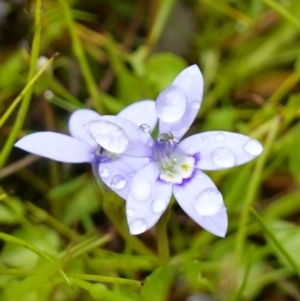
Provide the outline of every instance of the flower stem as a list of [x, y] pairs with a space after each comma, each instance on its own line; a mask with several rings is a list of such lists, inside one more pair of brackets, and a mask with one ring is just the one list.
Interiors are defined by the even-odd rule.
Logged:
[[170, 258], [169, 245], [167, 231], [167, 224], [169, 216], [170, 210], [170, 206], [169, 206], [160, 219], [156, 225], [157, 245], [158, 253], [158, 257], [160, 265], [164, 265], [168, 264]]
[[238, 261], [240, 261], [243, 255], [245, 241], [247, 233], [247, 226], [249, 218], [249, 205], [253, 204], [255, 200], [257, 192], [260, 186], [264, 167], [269, 154], [273, 145], [279, 128], [280, 120], [280, 116], [275, 116], [270, 126], [270, 129], [265, 146], [265, 150], [257, 160], [254, 169], [247, 193], [244, 199], [243, 209], [241, 215], [240, 223], [239, 223], [236, 241], [236, 248], [235, 250]]

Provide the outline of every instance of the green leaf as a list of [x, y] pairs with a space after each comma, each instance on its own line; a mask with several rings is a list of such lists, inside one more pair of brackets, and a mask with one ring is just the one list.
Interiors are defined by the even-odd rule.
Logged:
[[236, 117], [236, 113], [234, 109], [230, 107], [223, 107], [219, 109], [212, 111], [205, 120], [205, 124], [201, 126], [201, 130], [202, 132], [222, 129], [224, 131], [228, 131], [232, 130]]
[[[293, 224], [289, 222], [281, 220], [277, 220], [269, 223], [269, 226], [277, 240], [281, 243], [297, 265], [300, 272], [300, 259], [299, 255], [300, 243], [300, 229]], [[274, 250], [275, 254], [279, 257], [280, 260], [285, 266], [290, 267], [290, 266], [285, 256], [279, 250], [275, 248]]]
[[143, 301], [163, 301], [168, 300], [168, 295], [174, 279], [177, 273], [177, 267], [173, 265], [167, 265], [169, 266], [164, 266], [157, 269], [149, 276], [146, 279], [145, 284], [141, 290], [141, 294], [143, 298]]
[[171, 53], [162, 53], [151, 56], [146, 64], [146, 79], [149, 87], [149, 91], [153, 91], [153, 97], [156, 98], [158, 93], [159, 93], [164, 89], [171, 84], [177, 75], [185, 68], [186, 68], [187, 64], [182, 58]]
[[188, 286], [194, 289], [197, 289], [199, 286], [200, 282], [202, 282], [201, 263], [197, 260], [193, 260], [183, 263], [183, 264], [181, 268], [181, 275]]
[[298, 183], [300, 183], [300, 158], [299, 154], [300, 144], [300, 138], [299, 140], [300, 134], [300, 126], [297, 126], [293, 132], [293, 136], [289, 144], [286, 148], [289, 158], [289, 165], [290, 169]]
[[22, 215], [23, 213], [23, 205], [20, 199], [19, 199], [15, 197], [8, 197], [10, 198], [6, 201], [10, 203], [8, 208], [7, 204], [1, 204], [0, 202], [0, 224], [13, 224], [18, 223], [19, 219], [18, 215]]
[[[27, 230], [21, 228], [13, 232], [13, 236], [20, 239], [32, 244], [37, 247], [42, 251], [49, 253], [55, 253], [58, 249], [60, 242], [58, 234], [51, 229], [44, 226], [42, 227], [35, 227], [35, 231], [28, 232]], [[2, 253], [2, 260], [7, 264], [14, 267], [25, 268], [32, 267], [36, 266], [39, 256], [36, 254], [20, 245], [11, 242], [7, 242], [4, 246]]]

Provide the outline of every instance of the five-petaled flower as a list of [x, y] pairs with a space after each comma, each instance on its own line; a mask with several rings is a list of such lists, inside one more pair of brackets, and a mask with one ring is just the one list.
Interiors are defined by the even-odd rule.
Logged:
[[[149, 158], [149, 162], [139, 169], [129, 184], [126, 205], [127, 220], [131, 234], [141, 234], [155, 224], [166, 209], [173, 193], [181, 208], [197, 223], [210, 232], [218, 236], [224, 237], [227, 230], [228, 222], [226, 208], [221, 194], [212, 181], [202, 170], [219, 170], [243, 164], [251, 160], [261, 153], [263, 149], [259, 142], [244, 135], [222, 131], [211, 131], [191, 136], [179, 142], [194, 120], [201, 105], [203, 89], [203, 78], [198, 66], [194, 65], [187, 68], [179, 74], [171, 85], [159, 94], [155, 104], [157, 115], [159, 119], [159, 134], [155, 142], [144, 127], [139, 127], [127, 120], [112, 116], [104, 116], [86, 124], [86, 128], [91, 135], [101, 146], [110, 151], [131, 157], [142, 157]], [[110, 128], [110, 137], [108, 140], [104, 128]]]
[[[92, 125], [94, 120], [97, 120], [100, 116], [97, 112], [87, 109], [78, 109], [70, 116], [69, 123], [69, 128], [70, 136], [54, 132], [38, 132], [25, 136], [15, 143], [15, 146], [31, 153], [55, 160], [60, 162], [73, 163], [80, 163], [87, 162], [91, 163], [96, 177], [101, 177], [106, 184], [123, 198], [126, 199], [128, 192], [128, 185], [134, 175], [150, 159], [144, 158], [138, 159], [117, 154], [107, 151], [97, 143], [97, 133], [93, 133]], [[157, 122], [157, 117], [155, 111], [155, 104], [153, 101], [145, 100], [133, 104], [127, 107], [120, 112], [118, 116], [132, 121], [137, 125], [141, 125], [146, 122], [149, 131], [154, 128]], [[102, 140], [104, 144], [110, 140], [111, 135], [110, 130], [107, 126], [101, 134]], [[85, 130], [84, 125], [89, 122], [89, 128], [88, 132]], [[95, 140], [90, 137], [95, 137]]]

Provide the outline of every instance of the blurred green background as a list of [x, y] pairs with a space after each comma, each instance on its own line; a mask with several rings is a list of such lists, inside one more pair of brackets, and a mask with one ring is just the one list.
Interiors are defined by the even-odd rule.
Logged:
[[[0, 301], [37, 301], [49, 300], [176, 301], [253, 300], [268, 301], [300, 300], [300, 154], [300, 0], [294, 0], [184, 0], [122, 0], [87, 0], [83, 1], [53, 0], [0, 0], [0, 232]], [[188, 134], [211, 130], [228, 130], [248, 135], [262, 142], [266, 150], [261, 156], [247, 165], [209, 174], [220, 190], [228, 207], [229, 229], [226, 238], [220, 239], [201, 229], [174, 203], [171, 209], [167, 227], [171, 258], [168, 264], [161, 265], [157, 251], [157, 233], [155, 228], [137, 237], [129, 236], [125, 220], [124, 201], [103, 187], [97, 187], [89, 164], [68, 165], [33, 156], [13, 147], [14, 142], [28, 133], [47, 130], [67, 133], [67, 121], [71, 113], [78, 108], [92, 108], [102, 114], [115, 114], [129, 104], [142, 99], [155, 99], [161, 90], [168, 86], [180, 71], [190, 64], [198, 64], [204, 75], [205, 89], [202, 107]], [[33, 78], [46, 62], [50, 64], [38, 79]]]

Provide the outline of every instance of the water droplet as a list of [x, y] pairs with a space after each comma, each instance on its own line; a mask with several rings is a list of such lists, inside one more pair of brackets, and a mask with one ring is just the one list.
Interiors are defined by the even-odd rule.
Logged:
[[147, 180], [145, 180], [141, 179], [143, 180], [138, 180], [133, 183], [130, 189], [130, 190], [131, 195], [136, 199], [134, 200], [140, 201], [142, 202], [146, 200], [150, 197], [152, 190], [151, 183]]
[[148, 135], [150, 135], [151, 131], [151, 127], [147, 124], [144, 124], [140, 125], [140, 128]]
[[195, 65], [188, 67], [187, 70], [190, 76], [195, 77], [196, 77], [200, 76], [200, 72], [199, 68]]
[[191, 107], [194, 109], [198, 110], [200, 107], [200, 102], [198, 101], [194, 101], [193, 103], [192, 101]]
[[155, 104], [157, 114], [160, 119], [165, 122], [174, 122], [178, 120], [182, 117], [185, 112], [186, 108], [186, 99], [184, 95], [180, 90], [173, 86], [170, 86], [161, 92], [158, 97]]
[[166, 208], [167, 207], [167, 203], [166, 200], [162, 199], [157, 199], [153, 202], [152, 203], [152, 209], [154, 213], [159, 213], [163, 212]]
[[186, 154], [190, 156], [193, 156], [195, 152], [195, 151], [189, 148], [185, 150]]
[[111, 180], [110, 185], [110, 187], [114, 190], [118, 190], [122, 189], [126, 186], [126, 182], [125, 178], [121, 175], [114, 175]]
[[129, 217], [134, 217], [135, 215], [135, 210], [132, 208], [127, 208], [126, 211], [126, 215]]
[[47, 90], [44, 94], [45, 98], [48, 100], [52, 100], [52, 99], [54, 96], [53, 92], [51, 90]]
[[236, 159], [235, 155], [227, 148], [224, 147], [220, 148], [219, 148], [212, 152], [212, 159], [213, 161], [217, 166], [225, 168], [234, 166], [236, 163]]
[[200, 192], [196, 198], [195, 204], [195, 208], [198, 214], [202, 216], [211, 215], [217, 213], [221, 207], [223, 203], [223, 198], [220, 192], [215, 188], [207, 188]]
[[135, 235], [140, 234], [147, 230], [147, 226], [146, 222], [142, 219], [135, 219], [129, 224], [130, 232], [131, 234]]
[[133, 177], [135, 175], [135, 171], [133, 170], [128, 170], [127, 173], [128, 177]]
[[108, 178], [111, 174], [111, 170], [107, 168], [105, 168], [101, 170], [100, 173], [101, 178]]
[[151, 137], [148, 141], [148, 146], [152, 147], [154, 143], [153, 139]]
[[225, 137], [226, 136], [222, 133], [221, 132], [217, 133], [214, 137], [215, 139], [220, 141], [224, 139]]
[[244, 146], [244, 150], [248, 153], [253, 156], [256, 156], [260, 154], [263, 150], [263, 148], [261, 144], [257, 141], [253, 139], [250, 139]]
[[87, 123], [85, 126], [88, 132], [95, 141], [105, 149], [111, 152], [119, 154], [124, 153], [128, 146], [129, 142], [127, 135], [123, 129], [119, 126], [111, 122], [98, 119], [96, 119]]

